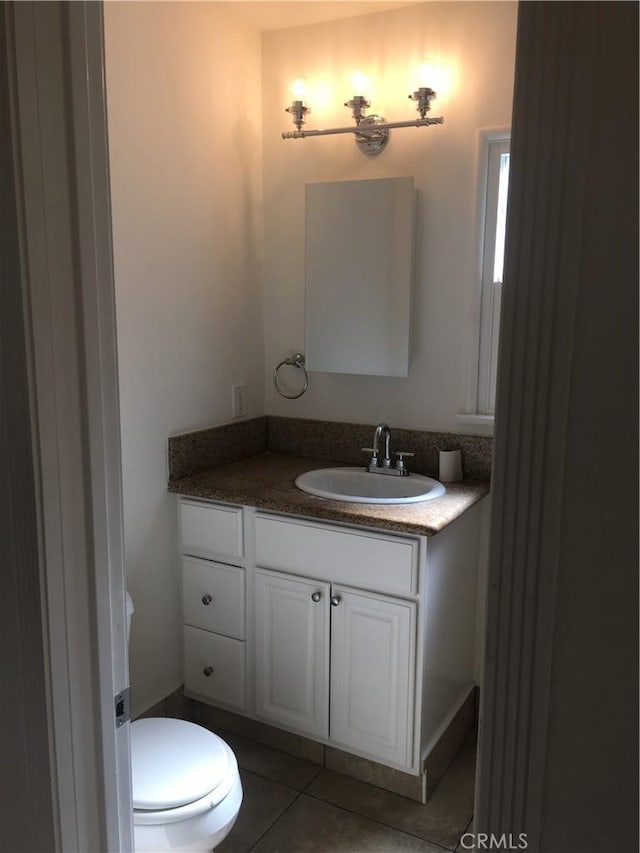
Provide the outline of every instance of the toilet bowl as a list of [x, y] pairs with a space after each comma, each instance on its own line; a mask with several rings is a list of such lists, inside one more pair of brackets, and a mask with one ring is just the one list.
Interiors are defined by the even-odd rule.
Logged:
[[235, 756], [230, 748], [220, 737], [198, 725], [181, 720], [164, 718], [145, 718], [131, 724], [131, 749], [134, 837], [135, 853], [158, 853], [162, 851], [192, 851], [202, 853], [212, 850], [226, 837], [236, 820], [242, 800], [242, 788]]
[[[236, 758], [229, 746], [217, 735], [201, 726], [183, 720], [167, 718], [145, 718], [133, 722], [130, 727], [134, 839], [135, 853], [162, 853], [169, 850], [178, 853], [209, 853], [227, 836], [234, 824], [241, 805], [243, 793]], [[127, 592], [127, 611], [128, 629], [133, 611], [133, 602]]]

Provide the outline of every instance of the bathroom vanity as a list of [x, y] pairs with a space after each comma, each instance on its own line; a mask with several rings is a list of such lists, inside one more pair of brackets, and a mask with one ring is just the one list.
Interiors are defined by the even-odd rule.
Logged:
[[292, 485], [297, 473], [314, 466], [312, 461], [265, 455], [171, 484], [178, 493], [184, 624], [184, 687], [186, 696], [311, 739], [338, 750], [423, 779], [421, 798], [425, 798], [424, 769], [464, 704], [472, 701], [480, 500], [488, 490], [487, 484], [454, 484], [444, 498], [421, 504], [393, 506], [341, 503], [304, 494]]

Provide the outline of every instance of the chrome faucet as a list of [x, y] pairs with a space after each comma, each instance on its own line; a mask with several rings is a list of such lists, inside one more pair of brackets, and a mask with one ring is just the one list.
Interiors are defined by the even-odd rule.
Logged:
[[382, 436], [384, 435], [385, 444], [384, 457], [378, 461], [378, 464], [385, 468], [391, 468], [390, 448], [391, 434], [389, 426], [385, 423], [381, 423], [376, 427], [374, 435], [372, 452], [377, 458], [379, 455], [379, 443]]
[[[381, 423], [376, 426], [373, 441], [373, 446], [368, 448], [362, 448], [363, 451], [372, 453], [366, 467], [368, 472], [382, 474], [389, 474], [397, 476], [407, 476], [409, 472], [404, 461], [404, 457], [415, 455], [411, 452], [397, 452], [397, 459], [394, 464], [391, 458], [391, 452], [390, 448], [391, 438], [391, 432], [387, 423]], [[379, 456], [380, 450], [380, 441], [384, 435], [384, 455], [381, 460]]]

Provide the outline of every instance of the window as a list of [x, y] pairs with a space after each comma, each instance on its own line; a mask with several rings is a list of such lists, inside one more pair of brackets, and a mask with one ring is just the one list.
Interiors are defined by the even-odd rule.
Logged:
[[484, 225], [481, 246], [481, 290], [480, 323], [476, 412], [481, 415], [494, 415], [495, 406], [498, 349], [505, 241], [507, 200], [509, 178], [510, 142], [507, 135], [485, 137], [485, 176]]

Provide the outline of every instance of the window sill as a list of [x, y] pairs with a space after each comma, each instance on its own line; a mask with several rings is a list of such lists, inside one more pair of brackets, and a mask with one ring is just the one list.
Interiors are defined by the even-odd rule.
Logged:
[[457, 422], [466, 426], [470, 426], [474, 427], [479, 435], [493, 435], [494, 421], [494, 416], [469, 413], [462, 413], [455, 416]]

